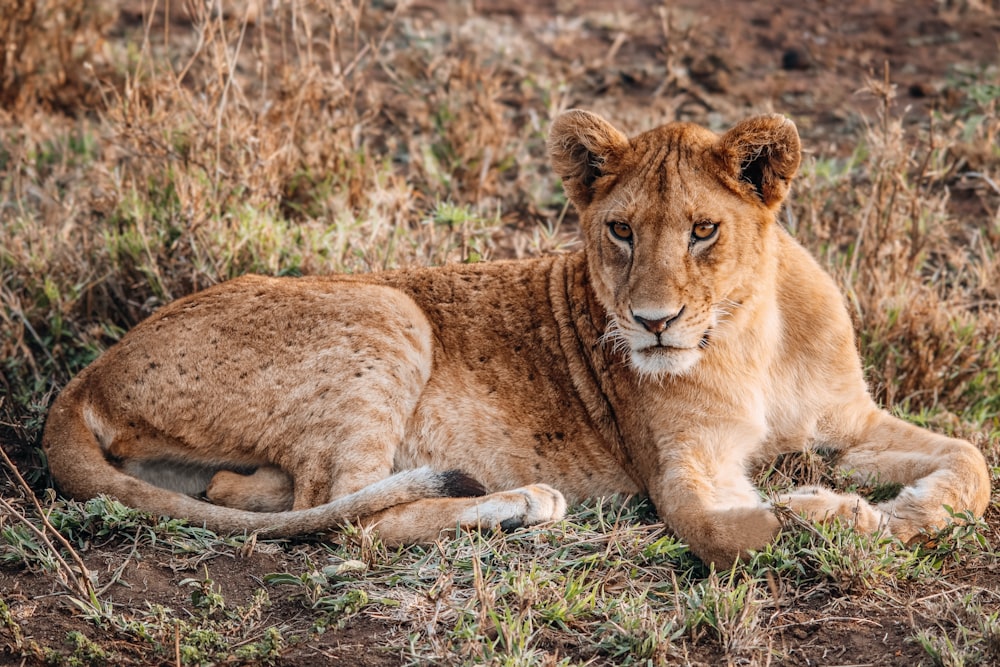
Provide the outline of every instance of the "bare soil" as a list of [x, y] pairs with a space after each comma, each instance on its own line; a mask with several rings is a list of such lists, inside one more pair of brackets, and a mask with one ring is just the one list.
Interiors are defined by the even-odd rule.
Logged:
[[[876, 100], [858, 93], [866, 76], [881, 80], [888, 74], [899, 93], [898, 103], [914, 122], [925, 120], [929, 109], [946, 109], [964, 101], [953, 83], [957, 71], [975, 72], [997, 60], [1000, 19], [995, 12], [970, 11], [967, 3], [902, 2], [891, 0], [865, 0], [848, 3], [814, 0], [797, 3], [731, 2], [714, 3], [709, 11], [703, 3], [685, 0], [663, 4], [625, 0], [609, 11], [607, 3], [589, 0], [521, 2], [484, 0], [475, 4], [478, 12], [498, 22], [510, 21], [535, 36], [551, 57], [579, 63], [588, 76], [574, 87], [579, 105], [592, 106], [611, 96], [616, 105], [633, 106], [637, 115], [670, 107], [679, 118], [712, 123], [714, 113], [728, 117], [742, 109], [770, 109], [792, 116], [800, 127], [807, 148], [822, 153], [853, 150], [858, 122], [871, 117]], [[561, 41], [546, 28], [558, 17], [588, 16], [592, 39]], [[684, 84], [675, 99], [658, 99], [667, 63]], [[629, 38], [618, 44], [615, 21], [629, 21]], [[670, 27], [665, 38], [664, 20]]]
[[[871, 118], [876, 100], [857, 92], [865, 76], [883, 80], [887, 73], [899, 92], [895, 102], [912, 122], [926, 122], [930, 110], [964, 104], [953, 80], [960, 70], [972, 72], [997, 63], [1000, 11], [979, 11], [975, 2], [868, 0], [849, 2], [818, 0], [784, 3], [678, 0], [664, 5], [633, 0], [610, 3], [594, 0], [480, 0], [446, 8], [430, 0], [413, 3], [403, 14], [417, 21], [463, 22], [472, 11], [498, 30], [515, 30], [552, 58], [574, 63], [575, 78], [570, 83], [571, 105], [595, 108], [631, 127], [649, 127], [656, 118], [678, 118], [720, 126], [752, 109], [780, 111], [796, 119], [808, 151], [845, 156], [855, 149], [858, 125]], [[229, 605], [248, 604], [266, 573], [302, 570], [303, 553], [315, 546], [290, 543], [244, 555], [233, 548], [208, 558], [194, 554], [187, 558], [152, 548], [133, 555], [129, 545], [114, 539], [85, 551], [86, 565], [106, 577], [125, 564], [112, 595], [114, 601], [137, 607], [158, 603], [179, 613], [191, 607], [191, 590], [181, 580], [208, 576], [220, 586]], [[815, 598], [776, 608], [768, 623], [781, 628], [778, 665], [847, 664], [912, 665], [928, 659], [918, 645], [902, 639], [912, 633], [913, 619], [873, 611], [865, 601], [818, 591]], [[286, 650], [281, 664], [395, 665], [402, 660], [397, 651], [378, 648], [406, 633], [397, 623], [361, 613], [348, 620], [345, 627], [310, 636], [303, 602], [291, 592], [269, 587], [272, 602], [262, 623], [300, 629], [303, 639]], [[51, 577], [0, 566], [0, 588], [14, 605], [10, 611], [28, 635], [49, 646], [62, 645], [69, 630], [95, 634], [59, 596]], [[588, 38], [561, 39], [559, 22], [582, 21]], [[691, 664], [715, 664], [719, 657], [709, 648], [685, 659]], [[602, 656], [579, 656], [574, 645], [558, 646], [559, 655], [606, 661]], [[119, 653], [141, 662], [140, 647], [121, 642]], [[114, 30], [128, 32], [137, 17], [126, 10]], [[974, 576], [1000, 588], [1000, 572], [975, 572]], [[21, 663], [0, 650], [0, 664]], [[995, 534], [999, 522], [995, 512], [988, 518]], [[171, 21], [182, 27], [185, 17], [176, 12]], [[629, 25], [628, 39], [620, 39], [622, 25]], [[668, 77], [675, 77], [677, 86], [663, 87]], [[978, 206], [973, 196], [965, 205]], [[919, 598], [919, 590], [904, 593]]]

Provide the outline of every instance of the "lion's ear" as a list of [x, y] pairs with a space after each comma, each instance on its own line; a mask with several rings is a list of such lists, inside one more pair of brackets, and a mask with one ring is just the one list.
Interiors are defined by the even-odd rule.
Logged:
[[570, 110], [559, 116], [552, 125], [548, 142], [548, 148], [553, 168], [563, 181], [564, 188], [571, 200], [579, 207], [588, 205], [593, 197], [593, 183], [607, 172], [627, 150], [629, 145], [628, 138], [600, 116], [583, 110]]
[[772, 114], [750, 118], [739, 123], [721, 137], [716, 147], [716, 154], [722, 163], [723, 172], [734, 180], [733, 186], [739, 192], [746, 192], [756, 197], [768, 208], [776, 209], [788, 194], [790, 183], [797, 171], [801, 160], [801, 146], [797, 129], [791, 120], [779, 114]]

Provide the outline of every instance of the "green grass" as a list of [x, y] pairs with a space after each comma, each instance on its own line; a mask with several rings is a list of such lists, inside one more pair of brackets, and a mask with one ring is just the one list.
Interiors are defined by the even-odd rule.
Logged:
[[[6, 601], [0, 609], [8, 643], [20, 640], [22, 655], [39, 655], [62, 664], [121, 664], [143, 651], [167, 660], [177, 652], [183, 664], [204, 664], [232, 654], [242, 661], [278, 662], [283, 650], [345, 627], [360, 616], [388, 619], [397, 629], [376, 641], [381, 650], [414, 663], [552, 665], [554, 644], [576, 647], [559, 664], [610, 661], [619, 664], [670, 664], [689, 654], [718, 654], [731, 663], [761, 664], [780, 656], [769, 620], [804, 600], [839, 600], [841, 606], [891, 613], [929, 613], [918, 601], [908, 600], [906, 591], [937, 587], [955, 572], [987, 568], [999, 555], [983, 536], [988, 527], [973, 519], [933, 536], [924, 544], [907, 548], [893, 541], [859, 534], [838, 524], [791, 530], [745, 565], [725, 571], [708, 570], [656, 522], [646, 502], [608, 498], [574, 507], [561, 525], [506, 534], [467, 534], [429, 546], [389, 550], [367, 536], [297, 547], [285, 542], [271, 543], [289, 558], [290, 570], [265, 574], [245, 602], [231, 603], [203, 568], [248, 547], [245, 538], [220, 540], [210, 532], [147, 516], [100, 498], [86, 503], [56, 503], [49, 520], [82, 551], [94, 544], [128, 546], [134, 559], [197, 557], [194, 573], [177, 584], [190, 601], [181, 617], [157, 602], [141, 610], [112, 601], [121, 572], [93, 573], [99, 604], [70, 597], [82, 624], [55, 647], [27, 642]], [[934, 604], [948, 607], [938, 623], [913, 630], [913, 639], [940, 665], [964, 656], [985, 665], [998, 647], [994, 591], [966, 586], [933, 595]], [[2, 560], [36, 571], [51, 571], [55, 567], [43, 550], [3, 533]], [[266, 612], [278, 598], [301, 610], [284, 623]]]

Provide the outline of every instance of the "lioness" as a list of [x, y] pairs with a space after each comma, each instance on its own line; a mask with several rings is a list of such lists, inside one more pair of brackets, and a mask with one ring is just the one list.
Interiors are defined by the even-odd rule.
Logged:
[[106, 493], [145, 511], [181, 517], [213, 529], [285, 536], [329, 529], [348, 519], [369, 523], [390, 543], [429, 541], [455, 527], [517, 527], [561, 518], [569, 501], [613, 493], [647, 493], [663, 520], [705, 561], [727, 564], [768, 543], [779, 530], [779, 520], [747, 476], [751, 461], [819, 445], [839, 451], [838, 465], [856, 478], [904, 485], [896, 498], [878, 504], [820, 488], [800, 488], [777, 500], [813, 518], [844, 517], [863, 531], [886, 530], [904, 540], [948, 521], [946, 507], [983, 513], [991, 485], [983, 455], [971, 444], [910, 425], [877, 408], [866, 389], [848, 314], [833, 281], [775, 220], [800, 162], [800, 141], [793, 123], [778, 114], [749, 118], [721, 136], [691, 124], [671, 123], [630, 139], [597, 115], [575, 109], [556, 119], [548, 142], [552, 163], [580, 214], [584, 249], [564, 256], [350, 276], [283, 278], [249, 276], [221, 284], [163, 307], [73, 380], [53, 405], [43, 441], [54, 476], [65, 493], [80, 499]]

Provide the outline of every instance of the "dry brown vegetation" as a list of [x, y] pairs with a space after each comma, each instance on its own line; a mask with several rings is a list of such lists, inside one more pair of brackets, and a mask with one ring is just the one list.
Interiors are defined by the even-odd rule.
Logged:
[[[721, 128], [753, 111], [777, 110], [796, 118], [810, 152], [785, 213], [785, 225], [837, 275], [853, 311], [871, 382], [881, 400], [916, 421], [971, 438], [1000, 467], [1000, 72], [996, 68], [998, 11], [983, 3], [860, 3], [852, 10], [816, 3], [775, 13], [730, 2], [709, 17], [682, 3], [627, 2], [613, 10], [594, 2], [371, 3], [343, 0], [214, 3], [17, 0], [0, 10], [0, 204], [0, 439], [29, 482], [0, 479], [0, 657], [32, 663], [107, 664], [344, 660], [354, 664], [421, 662], [522, 664], [639, 663], [823, 664], [832, 662], [987, 664], [1000, 659], [996, 556], [1000, 525], [994, 504], [984, 521], [910, 548], [863, 539], [844, 529], [801, 528], [737, 573], [707, 573], [635, 503], [582, 506], [564, 526], [512, 536], [468, 537], [432, 548], [387, 552], [365, 535], [335, 537], [332, 543], [257, 543], [139, 517], [106, 500], [81, 506], [54, 497], [37, 446], [48, 403], [65, 382], [130, 327], [168, 300], [242, 273], [308, 274], [563, 252], [575, 244], [575, 219], [545, 161], [544, 141], [550, 118], [567, 107], [593, 107], [634, 132], [677, 117]], [[789, 461], [762, 474], [762, 483], [780, 485], [787, 475], [819, 475], [820, 461]], [[51, 514], [47, 528], [30, 500], [35, 494]], [[57, 547], [55, 528], [69, 540]]]

